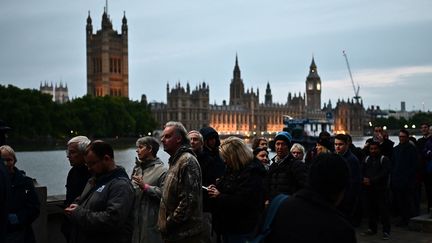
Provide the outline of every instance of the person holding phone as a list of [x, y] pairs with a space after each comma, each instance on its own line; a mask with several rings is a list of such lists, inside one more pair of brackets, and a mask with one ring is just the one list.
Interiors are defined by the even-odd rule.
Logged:
[[266, 173], [264, 166], [254, 156], [251, 149], [240, 138], [234, 137], [229, 137], [223, 141], [220, 147], [220, 152], [223, 160], [225, 161], [227, 168], [226, 174], [219, 179], [215, 185], [208, 186], [208, 193], [215, 207], [214, 224], [217, 233], [222, 235], [223, 243], [240, 242], [246, 242], [254, 236], [254, 231], [260, 215], [264, 208], [264, 180]]

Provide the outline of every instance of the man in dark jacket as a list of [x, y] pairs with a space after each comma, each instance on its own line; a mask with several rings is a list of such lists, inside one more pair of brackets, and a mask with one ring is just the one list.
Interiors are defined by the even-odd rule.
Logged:
[[284, 201], [281, 205], [273, 221], [271, 231], [265, 242], [274, 243], [308, 243], [312, 242], [329, 243], [356, 243], [356, 237], [355, 232], [350, 224], [335, 207], [343, 198], [343, 193], [349, 182], [349, 170], [347, 165], [343, 158], [335, 154], [320, 154], [312, 164], [310, 169], [308, 182], [306, 188], [299, 191], [293, 196]]
[[[206, 188], [210, 185], [216, 184], [216, 179], [220, 178], [223, 174], [224, 170], [224, 165], [221, 158], [220, 159], [218, 148], [215, 154], [218, 157], [211, 157], [211, 156], [208, 150], [204, 151], [204, 140], [202, 135], [199, 131], [193, 130], [188, 133], [190, 141], [191, 148], [195, 154], [199, 164], [201, 168], [202, 176], [202, 185], [205, 187], [202, 189], [203, 209], [203, 222], [206, 228], [203, 236], [206, 240], [206, 242], [212, 242], [212, 223], [213, 219], [212, 214], [214, 210], [210, 203], [211, 202]], [[223, 168], [218, 171], [218, 167]], [[215, 158], [219, 158], [216, 161]], [[219, 159], [220, 161], [221, 164], [219, 164]]]
[[[85, 163], [84, 156], [86, 148], [91, 141], [87, 137], [83, 136], [76, 136], [69, 140], [67, 144], [67, 157], [72, 167], [69, 171], [66, 182], [66, 198], [64, 202], [64, 206], [67, 207], [77, 199], [81, 194], [87, 182], [91, 175]], [[69, 240], [70, 228], [70, 223], [66, 216], [61, 226], [61, 230], [65, 237], [67, 241]]]
[[374, 133], [373, 137], [366, 140], [365, 145], [363, 149], [363, 155], [365, 156], [369, 155], [369, 149], [368, 147], [371, 141], [374, 141], [379, 143], [381, 154], [387, 157], [391, 160], [392, 159], [394, 142], [392, 141], [388, 138], [388, 134], [384, 131], [382, 127], [378, 126], [374, 128]]
[[353, 154], [349, 148], [349, 137], [344, 134], [337, 134], [335, 137], [335, 152], [340, 155], [345, 159], [350, 170], [350, 184], [345, 193], [344, 198], [338, 208], [347, 218], [354, 226], [359, 226], [361, 218], [357, 211], [361, 205], [359, 201], [360, 199], [361, 182], [362, 180], [360, 167], [360, 163], [357, 157]]
[[76, 136], [69, 140], [67, 144], [67, 157], [72, 167], [69, 171], [67, 178], [66, 185], [66, 194], [65, 207], [69, 206], [72, 202], [80, 196], [87, 182], [91, 175], [86, 165], [85, 164], [84, 155], [87, 147], [91, 141], [87, 137], [83, 136]]
[[391, 187], [393, 194], [393, 200], [394, 206], [401, 217], [401, 220], [395, 225], [400, 226], [404, 226], [408, 225], [409, 218], [414, 217], [414, 191], [416, 179], [415, 177], [418, 164], [418, 159], [416, 147], [409, 142], [409, 132], [402, 128], [399, 133], [399, 139], [400, 143], [394, 148], [391, 173]]
[[422, 179], [424, 183], [427, 201], [428, 201], [427, 206], [427, 211], [430, 212], [432, 205], [432, 154], [428, 154], [428, 150], [430, 149], [426, 148], [426, 144], [432, 144], [432, 133], [429, 132], [430, 128], [430, 124], [425, 122], [420, 125], [420, 129], [422, 137], [417, 140], [417, 148], [420, 155], [420, 167], [418, 171], [418, 176]]
[[91, 143], [87, 148], [85, 154], [85, 160], [87, 166], [94, 176], [90, 179], [86, 186], [77, 203], [73, 203], [65, 209], [65, 213], [69, 218], [73, 226], [70, 237], [70, 242], [77, 243], [85, 243], [89, 242], [96, 243], [122, 243], [131, 242], [132, 234], [133, 213], [132, 209], [134, 202], [134, 191], [131, 183], [124, 169], [116, 165], [112, 148], [108, 143], [98, 140]]
[[198, 243], [202, 241], [203, 226], [202, 219], [202, 195], [201, 172], [199, 164], [190, 147], [190, 143], [186, 130], [180, 122], [169, 121], [165, 126], [161, 139], [165, 151], [170, 155], [168, 171], [166, 175], [160, 206], [158, 225], [165, 242], [188, 243]]
[[369, 218], [369, 229], [363, 234], [369, 235], [373, 235], [377, 233], [377, 222], [380, 217], [383, 225], [383, 239], [388, 241], [390, 234], [390, 219], [389, 210], [390, 206], [389, 195], [390, 160], [385, 156], [381, 154], [379, 143], [375, 141], [371, 141], [369, 144], [369, 156], [366, 156], [362, 165], [363, 182], [365, 203]]
[[284, 131], [278, 133], [275, 137], [274, 141], [275, 141], [276, 156], [272, 160], [272, 164], [270, 165], [266, 181], [266, 185], [268, 194], [268, 199], [271, 199], [275, 196], [280, 193], [291, 195], [303, 188], [306, 183], [306, 176], [307, 172], [306, 165], [301, 161], [294, 158], [289, 151], [291, 147], [291, 136], [289, 132]]

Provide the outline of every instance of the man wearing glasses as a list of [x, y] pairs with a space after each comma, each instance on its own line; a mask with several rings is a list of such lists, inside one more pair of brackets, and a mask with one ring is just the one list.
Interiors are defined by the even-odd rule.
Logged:
[[[87, 182], [91, 175], [86, 165], [85, 164], [84, 155], [86, 148], [90, 143], [90, 140], [85, 136], [76, 136], [68, 141], [67, 146], [66, 155], [72, 167], [69, 171], [66, 182], [66, 198], [64, 202], [64, 206], [67, 207], [77, 199], [81, 194]], [[69, 220], [65, 218], [61, 226], [61, 230], [65, 237], [68, 242], [69, 242], [70, 229], [71, 227]]]
[[130, 180], [124, 168], [117, 166], [114, 160], [114, 154], [111, 145], [101, 140], [97, 140], [88, 145], [84, 156], [88, 169], [94, 176], [90, 178], [83, 192], [77, 201], [65, 209], [65, 213], [73, 224], [70, 236], [70, 242], [77, 243], [93, 242], [108, 243], [122, 243], [131, 242], [133, 226], [133, 218], [134, 190]]

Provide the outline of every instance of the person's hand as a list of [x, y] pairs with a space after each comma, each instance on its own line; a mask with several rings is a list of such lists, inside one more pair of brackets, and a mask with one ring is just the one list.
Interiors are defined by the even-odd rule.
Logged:
[[143, 191], [147, 191], [150, 186], [148, 184], [144, 183], [142, 176], [132, 176], [132, 178], [133, 182], [139, 186]]
[[71, 215], [74, 210], [78, 207], [78, 204], [70, 204], [66, 209], [65, 207], [64, 211], [66, 215]]
[[377, 136], [378, 141], [380, 144], [384, 142], [384, 137], [380, 132]]
[[363, 178], [363, 184], [367, 186], [370, 186], [370, 179], [368, 178]]
[[216, 187], [216, 186], [212, 184], [213, 185], [209, 185], [208, 188], [208, 194], [210, 198], [215, 198], [219, 196], [220, 194], [220, 193]]

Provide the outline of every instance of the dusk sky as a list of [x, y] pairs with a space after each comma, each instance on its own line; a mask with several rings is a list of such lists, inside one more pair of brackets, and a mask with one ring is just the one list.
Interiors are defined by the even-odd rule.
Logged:
[[[264, 101], [266, 83], [270, 83], [274, 102], [286, 103], [288, 92], [305, 93], [305, 82], [313, 55], [322, 83], [322, 105], [330, 99], [334, 106], [338, 99], [352, 98], [354, 93], [342, 51], [346, 50], [355, 83], [360, 86], [360, 94], [366, 108], [372, 105], [379, 105], [383, 109], [400, 109], [400, 102], [405, 101], [407, 110], [432, 110], [432, 0], [334, 0], [312, 1], [272, 0], [268, 1], [248, 0], [204, 0], [166, 1], [117, 0], [108, 2], [108, 12], [115, 30], [121, 32], [121, 20], [125, 10], [129, 29], [129, 98], [138, 101], [143, 93], [149, 101], [166, 102], [166, 83], [172, 87], [179, 81], [184, 87], [188, 82], [192, 89], [204, 81], [210, 85], [210, 103], [222, 104], [223, 100], [229, 100], [229, 88], [237, 52], [245, 88], [260, 91], [260, 102]], [[67, 83], [70, 97], [80, 97], [86, 94], [86, 49], [85, 34], [86, 20], [89, 10], [93, 23], [93, 32], [100, 29], [105, 0], [43, 0], [37, 1], [24, 0], [20, 1], [0, 1], [0, 85], [10, 84], [23, 88], [38, 89], [41, 82]]]

